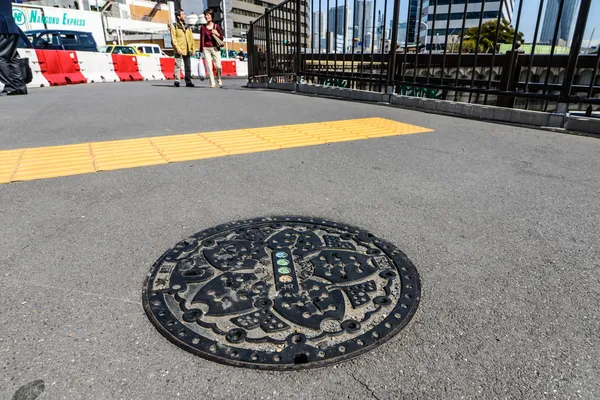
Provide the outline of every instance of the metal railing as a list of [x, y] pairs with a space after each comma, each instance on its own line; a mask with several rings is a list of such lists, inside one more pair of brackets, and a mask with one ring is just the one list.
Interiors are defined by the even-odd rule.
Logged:
[[[373, 91], [525, 109], [563, 112], [569, 109], [585, 109], [589, 112], [600, 104], [600, 50], [584, 46], [586, 29], [592, 0], [375, 0], [287, 0], [270, 10], [253, 22], [248, 33], [249, 51], [249, 80], [254, 81], [303, 82]], [[401, 16], [401, 1], [409, 1]]]
[[306, 33], [309, 18], [307, 14], [308, 9], [306, 1], [293, 0], [284, 2], [270, 9], [251, 24], [248, 34], [249, 69], [253, 79], [262, 79], [267, 78], [281, 80], [290, 79], [298, 75], [298, 71], [302, 69], [299, 63], [302, 58], [301, 54], [305, 53], [308, 41]]

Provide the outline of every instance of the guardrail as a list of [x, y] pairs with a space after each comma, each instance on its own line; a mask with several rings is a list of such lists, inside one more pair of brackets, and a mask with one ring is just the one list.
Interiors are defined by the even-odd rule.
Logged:
[[[525, 0], [509, 1], [487, 0], [409, 0], [409, 6], [401, 19], [400, 0], [311, 0], [307, 3], [299, 0], [287, 0], [270, 10], [253, 22], [248, 33], [249, 51], [249, 77], [250, 81], [305, 82], [372, 91], [434, 98], [480, 104], [563, 113], [570, 109], [585, 109], [589, 112], [600, 104], [600, 51], [584, 47], [584, 38], [592, 0], [556, 0], [557, 8], [548, 9], [542, 0], [524, 15]], [[528, 38], [521, 31], [525, 17], [536, 21], [532, 37]]]

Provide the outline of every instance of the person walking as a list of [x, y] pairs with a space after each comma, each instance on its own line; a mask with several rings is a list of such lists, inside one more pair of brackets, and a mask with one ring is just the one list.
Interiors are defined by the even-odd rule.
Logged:
[[175, 55], [175, 70], [174, 68], [175, 80], [174, 85], [179, 88], [180, 84], [179, 79], [180, 79], [182, 67], [184, 67], [186, 87], [195, 87], [191, 79], [192, 75], [191, 70], [191, 56], [195, 54], [195, 43], [192, 31], [186, 24], [186, 16], [184, 11], [180, 9], [175, 11], [176, 21], [175, 25], [171, 24], [169, 25], [172, 43]]
[[201, 27], [200, 40], [200, 47], [206, 59], [211, 88], [215, 88], [215, 80], [213, 68], [213, 62], [215, 66], [217, 74], [217, 82], [220, 87], [222, 87], [222, 81], [221, 76], [222, 72], [221, 55], [220, 50], [223, 45], [224, 36], [221, 27], [213, 21], [214, 13], [212, 9], [206, 9], [204, 13], [207, 23]]
[[12, 15], [12, 5], [10, 0], [0, 0], [0, 82], [5, 85], [0, 95], [14, 95], [27, 94], [27, 88], [25, 82], [25, 77], [21, 74], [20, 59], [17, 50], [20, 33], [20, 31]]

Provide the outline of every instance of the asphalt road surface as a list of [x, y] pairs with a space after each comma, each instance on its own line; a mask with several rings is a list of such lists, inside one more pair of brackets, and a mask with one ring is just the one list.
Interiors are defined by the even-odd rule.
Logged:
[[[382, 117], [431, 128], [434, 132], [315, 146], [0, 185], [0, 399], [10, 399], [19, 388], [38, 379], [45, 382], [41, 399], [558, 399], [600, 398], [600, 143], [598, 139], [427, 114], [383, 106], [242, 88], [243, 81], [229, 80], [224, 90], [173, 88], [167, 83], [95, 84], [34, 90], [27, 96], [0, 99], [0, 150], [173, 134], [368, 117]], [[418, 267], [423, 285], [422, 302], [411, 324], [396, 337], [371, 352], [336, 366], [297, 372], [266, 372], [223, 366], [184, 352], [161, 336], [147, 319], [140, 302], [143, 280], [155, 260], [178, 241], [198, 231], [232, 220], [286, 214], [314, 216], [360, 226], [398, 245]]]

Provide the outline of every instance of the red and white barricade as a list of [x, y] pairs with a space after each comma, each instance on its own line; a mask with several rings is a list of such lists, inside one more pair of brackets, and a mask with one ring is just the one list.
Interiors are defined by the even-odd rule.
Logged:
[[137, 57], [137, 61], [140, 73], [145, 80], [165, 80], [165, 76], [162, 72], [162, 70], [159, 58], [151, 57]]
[[77, 55], [82, 73], [89, 83], [116, 82], [120, 81], [119, 76], [115, 73], [114, 66], [111, 54], [106, 53], [86, 52], [77, 52]]
[[45, 87], [50, 86], [49, 82], [44, 76], [42, 72], [36, 51], [32, 49], [18, 49], [19, 54], [21, 58], [29, 58], [29, 64], [32, 70], [33, 77], [32, 82], [27, 85], [30, 88], [41, 87]]
[[[125, 55], [90, 52], [47, 50], [19, 49], [20, 57], [28, 58], [33, 74], [33, 80], [27, 87], [38, 87], [85, 83], [92, 83], [126, 81], [157, 80], [174, 79], [175, 58], [167, 58], [141, 57]], [[222, 76], [248, 76], [248, 63], [244, 61], [222, 59]], [[192, 76], [197, 78], [199, 74], [199, 63], [203, 61], [208, 68], [204, 59], [191, 58], [191, 64]], [[180, 78], [183, 79], [183, 70]]]
[[248, 62], [246, 61], [238, 61], [240, 60], [236, 61], [236, 72], [237, 76], [246, 77], [248, 76]]
[[111, 54], [113, 61], [115, 72], [119, 77], [120, 81], [141, 81], [145, 79], [140, 73], [140, 72], [137, 60], [138, 58], [137, 56], [133, 56], [117, 54]]

